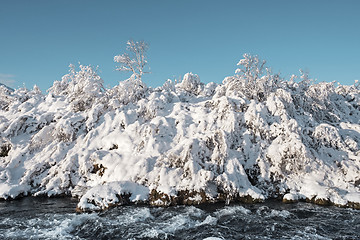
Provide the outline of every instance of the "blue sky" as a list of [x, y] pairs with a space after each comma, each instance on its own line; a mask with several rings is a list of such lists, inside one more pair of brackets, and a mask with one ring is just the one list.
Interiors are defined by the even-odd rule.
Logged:
[[287, 79], [292, 74], [298, 74], [300, 68], [309, 71], [311, 77], [321, 81], [338, 81], [343, 84], [353, 84], [355, 79], [360, 79], [360, 1], [354, 0], [334, 1], [330, 0], [294, 1], [287, 0], [221, 1], [159, 1], [142, 0], [124, 1], [100, 1], [82, 0], [42, 1], [0, 0], [0, 81], [13, 87], [25, 86], [31, 88], [35, 83], [43, 90], [49, 89], [54, 80], [60, 80], [68, 71], [69, 63], [98, 66], [105, 85], [110, 87], [127, 78], [129, 74], [115, 71], [114, 55], [123, 54], [127, 39], [144, 40], [149, 43], [148, 60], [152, 73], [143, 77], [144, 82], [153, 87], [162, 85], [167, 79], [174, 79], [188, 72], [198, 73], [202, 82], [220, 82], [227, 76], [233, 75], [236, 68], [236, 64], [244, 53], [256, 54], [267, 61], [267, 65]]

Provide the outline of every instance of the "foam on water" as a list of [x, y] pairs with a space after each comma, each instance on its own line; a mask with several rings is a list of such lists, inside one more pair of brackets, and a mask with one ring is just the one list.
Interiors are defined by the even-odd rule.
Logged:
[[123, 213], [122, 215], [118, 216], [116, 220], [113, 221], [116, 222], [118, 221], [119, 223], [127, 225], [132, 224], [139, 222], [142, 222], [149, 219], [154, 219], [154, 216], [150, 213], [150, 209], [146, 207], [142, 207], [135, 210], [135, 208], [132, 212], [131, 210]]
[[[157, 221], [146, 227], [140, 237], [147, 237], [158, 238], [159, 236], [163, 236], [166, 238], [173, 236], [176, 232], [190, 230], [188, 229], [193, 229], [199, 226], [209, 224], [211, 225], [216, 224], [216, 218], [209, 216], [206, 217], [205, 212], [200, 209], [193, 206], [183, 208], [185, 207], [174, 207], [175, 212], [171, 212], [159, 215]], [[166, 209], [160, 208], [152, 210], [158, 215]], [[180, 210], [177, 214], [175, 210]]]
[[203, 222], [200, 223], [195, 226], [199, 227], [197, 226], [208, 225], [216, 225], [217, 221], [217, 218], [212, 216], [208, 215]]
[[63, 214], [65, 215], [57, 214], [48, 214], [41, 216], [29, 219], [15, 218], [16, 219], [8, 218], [4, 219], [0, 224], [2, 226], [6, 225], [10, 228], [2, 229], [0, 236], [6, 239], [27, 239], [31, 236], [35, 236], [40, 239], [79, 239], [77, 236], [73, 236], [72, 232], [77, 228], [82, 225], [87, 221], [98, 217], [96, 214], [89, 214], [79, 215], [75, 214]]
[[223, 238], [213, 237], [208, 237], [206, 238], [202, 239], [204, 240], [223, 240]]
[[218, 218], [224, 216], [237, 214], [241, 214], [246, 215], [251, 213], [251, 211], [242, 206], [225, 206], [225, 207], [216, 211], [215, 214]]

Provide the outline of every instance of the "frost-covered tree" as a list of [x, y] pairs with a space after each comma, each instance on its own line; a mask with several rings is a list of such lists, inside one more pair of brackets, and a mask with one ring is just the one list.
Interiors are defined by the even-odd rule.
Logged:
[[127, 49], [126, 47], [127, 53], [120, 55], [118, 55], [114, 57], [114, 61], [120, 64], [116, 69], [116, 70], [121, 71], [130, 72], [134, 75], [139, 79], [141, 80], [142, 75], [149, 72], [144, 70], [147, 63], [146, 57], [146, 53], [148, 49], [148, 45], [147, 43], [143, 41], [138, 41], [130, 40], [128, 41], [127, 42]]

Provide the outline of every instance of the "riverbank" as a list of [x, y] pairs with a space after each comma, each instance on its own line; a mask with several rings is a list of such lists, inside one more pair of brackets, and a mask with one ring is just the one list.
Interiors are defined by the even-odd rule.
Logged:
[[202, 202], [261, 201], [273, 198], [283, 198], [287, 201], [308, 200], [318, 204], [330, 204], [357, 208], [360, 201], [360, 85], [345, 86], [332, 83], [320, 83], [312, 84], [306, 75], [301, 76], [302, 81], [281, 80], [278, 75], [267, 72], [254, 78], [256, 71], [255, 66], [245, 73], [246, 65], [258, 59], [245, 54], [236, 75], [225, 78], [221, 84], [202, 83], [196, 74], [189, 73], [179, 82], [168, 81], [158, 88], [148, 88], [136, 75], [111, 89], [103, 88], [101, 79], [91, 67], [81, 66], [78, 71], [73, 65], [69, 73], [60, 81], [56, 81], [46, 94], [41, 93], [38, 88], [10, 90], [0, 86], [0, 113], [0, 199], [9, 199], [25, 196], [45, 196], [70, 195], [79, 199], [79, 210], [101, 210], [118, 203], [145, 201], [152, 205], [197, 204]]

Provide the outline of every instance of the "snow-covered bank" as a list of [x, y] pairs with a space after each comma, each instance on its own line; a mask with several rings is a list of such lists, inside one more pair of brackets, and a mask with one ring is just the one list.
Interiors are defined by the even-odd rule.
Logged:
[[308, 199], [319, 204], [333, 203], [341, 206], [360, 207], [360, 91], [358, 86], [337, 86], [333, 83], [310, 84], [310, 80], [304, 74], [299, 82], [282, 80], [277, 74], [265, 73], [249, 62], [249, 56], [244, 56], [236, 75], [226, 78], [222, 84], [202, 84], [196, 74], [186, 74], [181, 82], [176, 84], [169, 80], [161, 87], [153, 89], [134, 77], [120, 83], [112, 89], [104, 89], [101, 79], [92, 68], [83, 66], [77, 71], [72, 67], [69, 74], [63, 77], [62, 81], [56, 81], [46, 95], [42, 94], [36, 86], [33, 90], [19, 89], [12, 91], [0, 85], [0, 198], [7, 199], [30, 195], [71, 195], [80, 198], [78, 208], [82, 210], [99, 210], [115, 204], [131, 201], [144, 201], [153, 205], [190, 204], [219, 201], [260, 201], [268, 198], [285, 196], [284, 200]]

